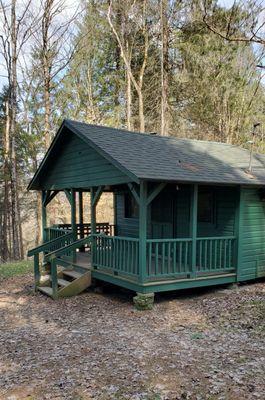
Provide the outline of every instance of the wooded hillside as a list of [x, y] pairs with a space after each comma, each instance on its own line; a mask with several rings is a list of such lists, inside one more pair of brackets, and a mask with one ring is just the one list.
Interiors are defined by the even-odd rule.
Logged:
[[255, 150], [264, 151], [265, 96], [264, 85], [264, 20], [264, 10], [260, 1], [236, 1], [228, 7], [224, 7], [214, 0], [87, 0], [68, 7], [64, 0], [42, 0], [38, 3], [33, 1], [0, 0], [0, 57], [1, 61], [0, 132], [1, 145], [0, 178], [0, 263], [12, 259], [22, 259], [25, 255], [25, 227], [36, 220], [33, 241], [39, 242], [39, 198], [37, 194], [27, 194], [26, 187], [63, 118], [71, 118], [94, 124], [102, 124], [115, 127], [125, 127], [129, 130], [227, 142], [249, 147], [254, 123], [261, 122], [255, 141]]

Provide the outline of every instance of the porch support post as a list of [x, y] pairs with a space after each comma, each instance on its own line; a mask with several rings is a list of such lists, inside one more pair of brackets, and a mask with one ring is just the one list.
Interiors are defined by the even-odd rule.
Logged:
[[[85, 237], [84, 236], [83, 215], [83, 192], [81, 191], [78, 192], [79, 200], [79, 231], [80, 239]], [[80, 252], [84, 252], [85, 251], [85, 247], [83, 245], [79, 250]]]
[[42, 240], [44, 244], [46, 242], [48, 238], [47, 237], [46, 231], [47, 223], [47, 212], [45, 203], [47, 194], [45, 190], [43, 190], [41, 194], [42, 215]]
[[79, 216], [80, 232], [80, 238], [82, 238], [84, 237], [83, 224], [83, 192], [81, 191], [78, 192], [79, 198]]
[[196, 262], [197, 236], [197, 220], [198, 200], [198, 184], [194, 184], [193, 186], [193, 190], [191, 196], [191, 213], [190, 211], [191, 218], [190, 223], [190, 227], [192, 242], [191, 266], [191, 277], [195, 279], [196, 273]]
[[91, 187], [90, 192], [90, 214], [91, 222], [90, 220], [91, 228], [91, 233], [92, 235], [96, 233], [96, 205], [94, 204], [95, 192], [95, 188], [93, 187]]
[[146, 276], [146, 258], [147, 248], [146, 250], [147, 244], [146, 242], [147, 238], [147, 182], [141, 180], [140, 185], [140, 192], [139, 215], [139, 277], [140, 283], [144, 283]]
[[[90, 220], [91, 230], [91, 236], [96, 234], [96, 207], [101, 195], [103, 191], [103, 186], [100, 186], [96, 189], [95, 187], [91, 187], [90, 190], [90, 214], [91, 222]], [[95, 238], [92, 236], [91, 253], [91, 265], [93, 268], [93, 263], [95, 250], [95, 246], [96, 242], [95, 243]]]
[[[77, 236], [76, 217], [76, 193], [74, 189], [71, 189], [71, 225], [73, 236], [73, 241], [75, 241], [77, 240]], [[73, 250], [72, 257], [73, 262], [77, 261], [76, 260], [76, 250]]]

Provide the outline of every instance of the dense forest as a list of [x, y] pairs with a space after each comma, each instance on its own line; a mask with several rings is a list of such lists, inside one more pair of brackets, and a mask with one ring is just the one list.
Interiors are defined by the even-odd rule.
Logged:
[[90, 123], [126, 128], [133, 131], [149, 132], [208, 140], [222, 141], [248, 147], [252, 138], [253, 124], [259, 122], [260, 126], [255, 141], [255, 150], [263, 152], [264, 148], [263, 136], [265, 119], [264, 62], [264, 44], [265, 16], [261, 1], [237, 1], [225, 7], [214, 0], [90, 0], [68, 3], [63, 0], [18, 1], [14, 0], [0, 0], [0, 57], [1, 65], [0, 125], [1, 154], [0, 167], [0, 262], [25, 258], [25, 244], [23, 226], [30, 219], [37, 222], [33, 240], [39, 242], [39, 195], [27, 193], [26, 187], [63, 118], [77, 119]]

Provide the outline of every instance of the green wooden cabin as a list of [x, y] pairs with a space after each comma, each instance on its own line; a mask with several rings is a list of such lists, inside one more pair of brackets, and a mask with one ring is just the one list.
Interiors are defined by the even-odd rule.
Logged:
[[[36, 287], [55, 298], [79, 293], [91, 284], [91, 277], [130, 289], [138, 293], [138, 298], [144, 302], [157, 292], [246, 281], [265, 276], [265, 155], [253, 155], [252, 172], [248, 172], [250, 156], [249, 151], [229, 144], [183, 139], [138, 133], [66, 120], [62, 124], [49, 149], [29, 185], [29, 189], [42, 191], [43, 244], [29, 251], [29, 256], [34, 256], [35, 276]], [[71, 205], [71, 224], [46, 227], [46, 207], [60, 191], [64, 191]], [[114, 193], [114, 224], [96, 222], [96, 207], [101, 195], [105, 191]], [[83, 207], [83, 192], [90, 192], [91, 221], [87, 220]], [[40, 262], [45, 264], [49, 273], [45, 282], [40, 282]]]

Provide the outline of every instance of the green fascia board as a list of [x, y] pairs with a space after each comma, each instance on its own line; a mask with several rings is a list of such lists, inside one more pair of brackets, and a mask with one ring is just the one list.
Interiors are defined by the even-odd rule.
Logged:
[[[39, 166], [33, 177], [28, 185], [27, 190], [35, 190], [34, 185], [44, 166], [49, 157], [57, 143], [63, 133], [63, 129], [66, 127], [75, 134], [82, 140], [113, 165], [133, 181], [139, 184], [139, 179], [127, 169], [121, 165], [104, 151], [94, 144], [94, 142], [90, 140], [79, 132], [69, 121], [65, 119], [62, 123], [57, 133], [52, 141], [50, 146]], [[59, 188], [59, 187], [48, 188], [51, 189], [64, 189], [64, 187]]]

